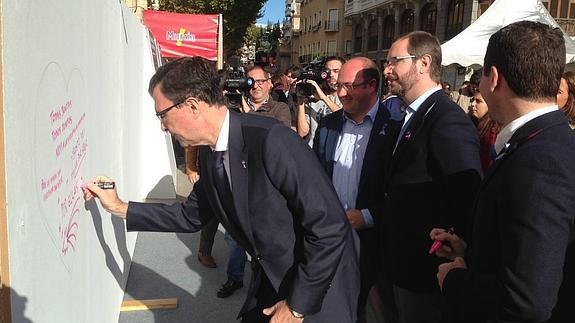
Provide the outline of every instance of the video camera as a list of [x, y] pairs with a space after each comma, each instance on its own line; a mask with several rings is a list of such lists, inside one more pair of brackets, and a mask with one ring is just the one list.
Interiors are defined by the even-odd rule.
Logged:
[[247, 96], [247, 92], [253, 87], [255, 82], [253, 78], [249, 77], [245, 77], [243, 70], [240, 66], [239, 58], [236, 59], [232, 58], [230, 60], [230, 67], [226, 74], [224, 79], [222, 89], [228, 92], [224, 95], [226, 96], [228, 102], [229, 108], [239, 110], [241, 109], [242, 100], [242, 96]]
[[328, 74], [323, 67], [323, 64], [319, 65], [311, 65], [304, 69], [297, 78], [298, 83], [296, 85], [296, 95], [299, 96], [308, 98], [312, 96], [314, 92], [312, 84], [305, 82], [308, 80], [312, 80], [316, 82], [321, 89], [325, 92], [329, 92], [326, 80], [328, 78]]

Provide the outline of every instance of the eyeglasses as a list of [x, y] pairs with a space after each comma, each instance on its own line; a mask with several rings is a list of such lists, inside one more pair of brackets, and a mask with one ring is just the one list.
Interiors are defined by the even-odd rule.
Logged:
[[358, 83], [344, 83], [342, 84], [338, 83], [337, 82], [336, 87], [338, 91], [343, 88], [344, 89], [347, 91], [352, 91], [358, 87], [369, 83], [369, 81], [364, 81], [366, 82]]
[[156, 113], [156, 115], [160, 121], [162, 121], [167, 113], [172, 109], [179, 106], [181, 104], [185, 102], [185, 100], [184, 100], [162, 110]]
[[383, 63], [384, 68], [391, 66], [396, 66], [398, 63], [399, 62], [406, 59], [410, 59], [417, 58], [417, 56], [413, 55], [409, 55], [405, 56], [398, 56], [390, 57]]
[[260, 85], [260, 86], [264, 84], [265, 82], [269, 80], [269, 78], [267, 79], [260, 79], [254, 80], [254, 84]]

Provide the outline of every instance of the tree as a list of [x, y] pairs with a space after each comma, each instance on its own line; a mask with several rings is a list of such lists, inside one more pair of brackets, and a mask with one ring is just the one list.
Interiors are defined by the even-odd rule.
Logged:
[[242, 47], [247, 28], [255, 23], [256, 19], [262, 16], [260, 12], [264, 4], [268, 0], [160, 0], [159, 5], [159, 10], [179, 13], [202, 14], [214, 14], [221, 13], [223, 17], [224, 58], [230, 56], [236, 53]]
[[279, 22], [273, 24], [269, 21], [266, 27], [260, 26], [256, 26], [250, 29], [249, 37], [245, 37], [251, 39], [255, 43], [256, 51], [256, 57], [275, 57], [279, 44], [279, 40], [281, 37], [281, 28]]

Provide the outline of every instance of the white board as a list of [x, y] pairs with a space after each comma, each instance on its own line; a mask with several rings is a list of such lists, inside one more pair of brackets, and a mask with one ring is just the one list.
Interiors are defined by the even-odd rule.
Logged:
[[147, 92], [147, 84], [154, 71], [147, 31], [119, 0], [62, 0], [58, 1], [2, 0], [2, 32], [3, 98], [7, 220], [10, 281], [13, 322], [117, 322], [136, 234], [126, 234], [123, 220], [115, 220], [95, 203], [85, 204], [78, 185], [100, 174], [105, 174], [116, 180], [121, 198], [128, 200], [141, 200], [149, 196], [171, 198], [175, 197], [166, 137], [154, 115], [153, 103]]

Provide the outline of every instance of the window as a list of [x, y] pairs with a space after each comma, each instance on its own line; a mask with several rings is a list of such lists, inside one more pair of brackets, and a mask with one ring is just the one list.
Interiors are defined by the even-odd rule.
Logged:
[[327, 40], [326, 47], [326, 56], [336, 56], [337, 54], [337, 41], [335, 40]]
[[421, 12], [421, 25], [420, 29], [424, 31], [428, 32], [435, 35], [436, 23], [437, 11], [435, 3], [428, 3], [428, 4], [424, 6]]
[[362, 40], [363, 42], [362, 35], [362, 27], [361, 23], [356, 25], [354, 35], [354, 52], [357, 53], [361, 52], [362, 50]]
[[394, 39], [395, 29], [395, 20], [393, 15], [389, 15], [385, 17], [383, 27], [383, 49], [389, 49]]
[[445, 36], [446, 40], [450, 39], [456, 35], [463, 30], [464, 1], [465, 0], [453, 0], [448, 4], [447, 15], [446, 31]]
[[368, 30], [368, 51], [373, 51], [377, 50], [378, 42], [378, 24], [377, 17], [370, 22]]
[[353, 49], [352, 45], [353, 45], [351, 40], [346, 40], [345, 43], [345, 54], [347, 55], [351, 55], [353, 53]]
[[409, 33], [410, 32], [414, 30], [414, 11], [411, 9], [406, 9], [403, 13], [401, 19], [401, 34]]

